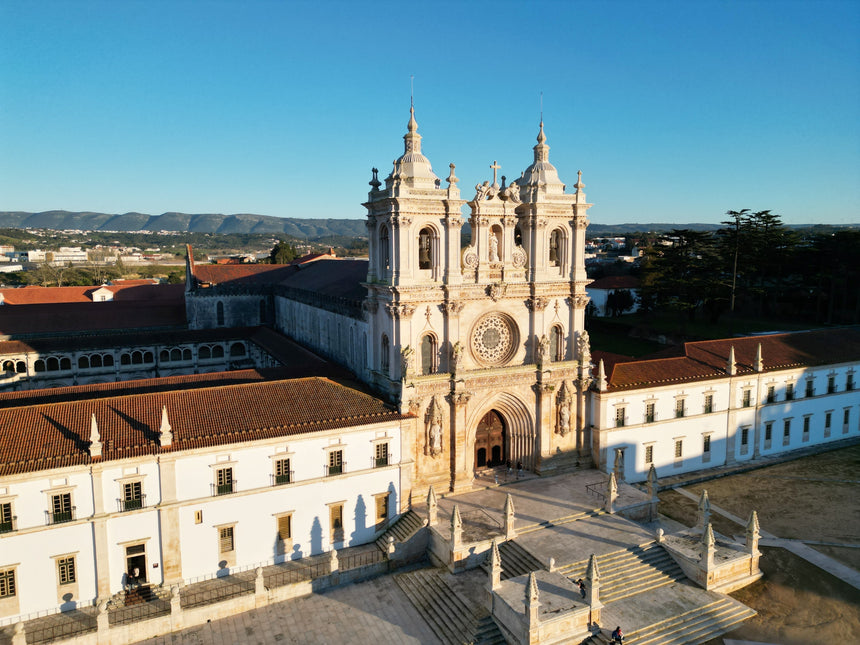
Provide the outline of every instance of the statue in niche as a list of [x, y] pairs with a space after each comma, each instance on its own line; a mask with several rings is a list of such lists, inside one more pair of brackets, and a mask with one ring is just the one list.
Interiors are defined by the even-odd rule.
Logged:
[[442, 410], [437, 397], [433, 397], [428, 408], [425, 421], [426, 431], [425, 453], [434, 457], [442, 453]]
[[452, 347], [451, 352], [451, 368], [454, 373], [458, 372], [461, 369], [463, 360], [464, 348], [463, 344], [458, 340]]
[[576, 341], [577, 345], [577, 352], [584, 368], [586, 367], [591, 363], [590, 340], [588, 332], [584, 330], [577, 333], [577, 337]]
[[537, 344], [536, 353], [536, 362], [540, 367], [549, 362], [550, 356], [550, 341], [546, 334], [542, 335]]
[[401, 377], [405, 378], [412, 373], [412, 369], [414, 350], [408, 345], [401, 350]]
[[498, 263], [500, 260], [499, 256], [498, 249], [499, 244], [497, 236], [491, 230], [489, 237], [489, 259], [490, 263]]
[[567, 381], [563, 382], [557, 398], [558, 414], [558, 422], [557, 433], [565, 437], [570, 430], [570, 423], [572, 396], [572, 390]]

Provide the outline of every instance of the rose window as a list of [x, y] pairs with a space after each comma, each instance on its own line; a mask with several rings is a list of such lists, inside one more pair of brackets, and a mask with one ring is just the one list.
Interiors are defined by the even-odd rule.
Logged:
[[485, 316], [479, 320], [472, 332], [471, 345], [473, 353], [479, 362], [490, 365], [502, 365], [510, 360], [516, 347], [515, 328], [509, 318], [503, 314], [493, 313]]

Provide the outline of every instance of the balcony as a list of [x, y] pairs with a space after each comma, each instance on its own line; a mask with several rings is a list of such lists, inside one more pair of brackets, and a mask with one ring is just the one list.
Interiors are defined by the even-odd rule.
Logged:
[[375, 457], [371, 458], [373, 468], [378, 468], [388, 466], [390, 462], [388, 454], [383, 456]]
[[119, 512], [124, 512], [141, 509], [145, 507], [145, 494], [141, 494], [139, 498], [125, 499], [117, 499], [117, 504]]
[[276, 486], [288, 484], [294, 481], [294, 471], [290, 470], [290, 471], [280, 474], [274, 474], [270, 475], [271, 485]]
[[48, 525], [51, 525], [75, 521], [75, 515], [76, 507], [72, 506], [69, 510], [61, 511], [46, 511], [46, 521]]
[[0, 522], [0, 534], [5, 533], [11, 532], [16, 530], [16, 516], [12, 516], [8, 521]]
[[237, 480], [230, 480], [220, 484], [211, 484], [211, 496], [219, 496], [234, 493], [237, 489]]
[[346, 472], [346, 462], [342, 462], [341, 464], [337, 465], [326, 465], [326, 477], [335, 476], [343, 474]]

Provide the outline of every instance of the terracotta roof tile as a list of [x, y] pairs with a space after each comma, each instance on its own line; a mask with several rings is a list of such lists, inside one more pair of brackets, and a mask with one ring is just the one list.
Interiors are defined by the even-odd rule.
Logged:
[[185, 299], [176, 301], [155, 301], [142, 306], [140, 301], [111, 301], [94, 304], [90, 302], [80, 302], [45, 304], [34, 304], [27, 306], [0, 306], [0, 335], [22, 338], [60, 333], [135, 330], [146, 328], [167, 328], [184, 327], [186, 323]]
[[204, 264], [195, 264], [193, 270], [194, 276], [198, 282], [216, 285], [229, 283], [235, 285], [273, 283], [279, 282], [286, 277], [297, 270], [295, 266], [287, 265], [259, 264], [218, 265]]
[[[160, 392], [56, 403], [39, 404], [0, 410], [0, 476], [66, 466], [91, 463], [87, 450], [91, 415], [95, 414], [103, 444], [102, 461], [163, 452], [201, 448], [357, 426], [406, 418], [378, 399], [322, 378], [313, 378], [233, 385], [180, 391]], [[173, 444], [162, 449], [157, 442], [162, 406], [166, 406], [174, 437]]]
[[3, 299], [3, 306], [13, 306], [43, 304], [78, 303], [93, 303], [92, 292], [104, 288], [112, 292], [115, 300], [132, 300], [136, 301], [167, 300], [182, 301], [184, 297], [184, 284], [155, 284], [147, 280], [131, 280], [120, 283], [109, 285], [56, 287], [41, 287], [33, 286], [21, 288], [0, 289]]
[[812, 331], [744, 337], [684, 343], [682, 356], [646, 359], [615, 363], [608, 380], [609, 390], [635, 389], [664, 384], [690, 382], [725, 377], [729, 353], [734, 346], [737, 375], [755, 373], [754, 365], [758, 344], [762, 346], [764, 372], [800, 367], [860, 361], [860, 328], [838, 328]]

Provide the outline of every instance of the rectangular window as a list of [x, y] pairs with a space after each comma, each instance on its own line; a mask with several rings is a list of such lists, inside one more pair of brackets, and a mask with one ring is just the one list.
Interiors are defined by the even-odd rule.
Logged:
[[142, 484], [139, 480], [135, 482], [128, 482], [123, 484], [123, 489], [122, 510], [127, 511], [141, 508], [143, 499], [142, 492]]
[[277, 541], [277, 551], [279, 555], [283, 555], [287, 554], [292, 546], [292, 537], [291, 533], [292, 529], [291, 524], [291, 514], [287, 514], [276, 517]]
[[375, 448], [374, 467], [383, 467], [389, 465], [389, 444], [385, 442], [376, 444]]
[[234, 534], [234, 526], [219, 527], [219, 554], [224, 555], [233, 552], [235, 549]]
[[290, 483], [291, 481], [290, 459], [279, 459], [275, 461], [275, 485]]
[[765, 425], [765, 441], [769, 443], [772, 439], [772, 434], [773, 422], [767, 422]]
[[790, 443], [791, 420], [787, 418], [784, 422], [783, 445], [785, 446]]
[[679, 439], [675, 440], [674, 447], [674, 457], [677, 461], [677, 459], [681, 459], [683, 455], [683, 440]]
[[749, 442], [749, 428], [741, 428], [741, 454], [746, 454], [748, 450]]
[[751, 407], [751, 390], [747, 389], [743, 391], [742, 398], [742, 407]]
[[832, 412], [830, 411], [825, 412], [824, 436], [825, 438], [829, 437], [831, 433], [832, 419]]
[[386, 494], [382, 495], [376, 496], [376, 520], [377, 526], [384, 524], [388, 519], [389, 500], [390, 494]]
[[709, 394], [705, 395], [704, 406], [704, 413], [713, 413], [713, 395]]
[[655, 403], [646, 403], [645, 423], [653, 423], [656, 417], [655, 412]]
[[221, 495], [228, 494], [234, 492], [234, 481], [231, 467], [221, 468], [216, 470], [215, 495]]
[[10, 532], [10, 531], [14, 530], [12, 510], [12, 506], [11, 502], [0, 503], [0, 533]]
[[767, 403], [773, 403], [775, 400], [775, 388], [773, 385], [769, 385], [767, 389]]
[[681, 418], [685, 416], [685, 400], [683, 399], [676, 400], [675, 413], [676, 418]]
[[810, 431], [811, 420], [809, 416], [805, 416], [803, 419], [802, 441], [805, 442], [809, 441], [809, 437]]
[[60, 493], [51, 496], [51, 512], [50, 523], [54, 524], [72, 521], [74, 513], [71, 503], [71, 493]]
[[57, 560], [58, 578], [60, 586], [61, 585], [71, 584], [76, 582], [75, 559], [74, 555], [69, 557], [59, 558]]
[[626, 408], [622, 407], [616, 408], [615, 423], [615, 427], [623, 427], [625, 424], [625, 420]]
[[794, 383], [787, 383], [785, 391], [785, 400], [790, 401], [794, 399]]
[[830, 394], [835, 393], [836, 389], [835, 376], [831, 375], [832, 376], [828, 376], [828, 380], [827, 391]]
[[645, 465], [649, 465], [653, 463], [653, 445], [645, 446]]
[[16, 595], [15, 570], [13, 569], [0, 569], [0, 598], [12, 597]]
[[850, 416], [850, 408], [845, 408], [843, 414], [843, 434], [847, 434], [849, 430]]
[[334, 504], [330, 506], [330, 522], [331, 532], [330, 541], [333, 543], [342, 542], [344, 538], [343, 513], [343, 504]]
[[329, 460], [328, 467], [328, 476], [338, 475], [344, 472], [343, 451], [341, 450], [333, 450], [329, 452], [328, 459]]
[[814, 396], [814, 387], [812, 379], [807, 379], [805, 385], [805, 397], [810, 397]]
[[706, 434], [703, 438], [703, 452], [706, 453], [710, 453], [711, 449], [711, 436]]
[[851, 391], [855, 388], [854, 387], [853, 373], [848, 373], [846, 376], [846, 391]]

